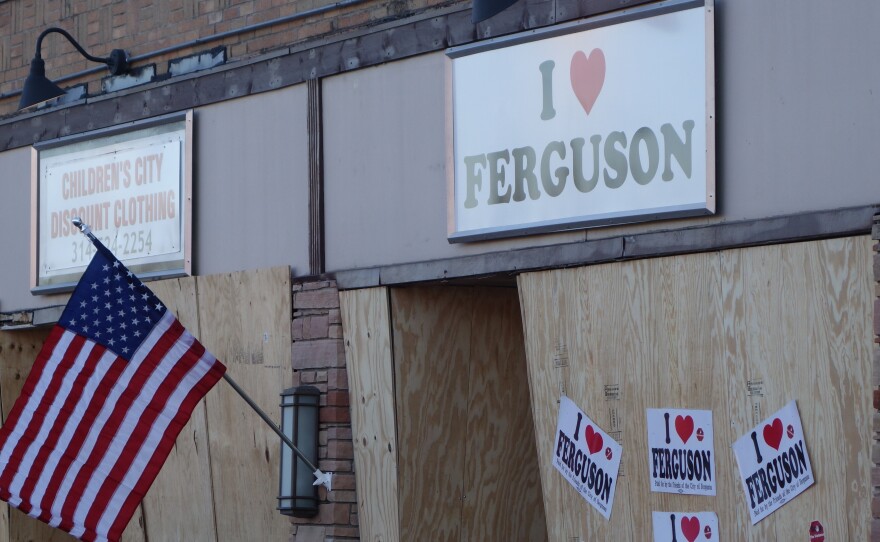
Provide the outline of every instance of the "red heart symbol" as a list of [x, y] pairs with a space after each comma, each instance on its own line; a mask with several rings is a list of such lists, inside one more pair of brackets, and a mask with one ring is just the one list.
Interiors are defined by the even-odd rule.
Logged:
[[698, 517], [695, 516], [691, 518], [682, 517], [681, 522], [681, 528], [682, 532], [689, 542], [694, 542], [699, 534], [700, 532], [700, 523]]
[[685, 417], [678, 415], [675, 419], [675, 429], [682, 441], [685, 444], [692, 434], [694, 429], [694, 419], [689, 414]]
[[590, 54], [589, 58], [581, 51], [577, 51], [572, 58], [570, 68], [570, 76], [572, 89], [588, 116], [600, 93], [604, 83], [606, 68], [604, 53], [601, 49], [595, 48]]
[[780, 419], [776, 417], [771, 424], [765, 425], [763, 432], [764, 439], [767, 444], [777, 450], [778, 450], [783, 434], [783, 425]]
[[588, 448], [591, 455], [599, 451], [603, 448], [603, 439], [602, 435], [594, 430], [591, 425], [587, 425], [585, 432], [585, 437]]

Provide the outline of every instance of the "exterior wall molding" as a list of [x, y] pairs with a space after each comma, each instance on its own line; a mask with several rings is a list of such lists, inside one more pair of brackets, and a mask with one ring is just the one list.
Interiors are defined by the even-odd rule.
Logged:
[[774, 244], [870, 234], [872, 230], [874, 215], [880, 211], [880, 204], [867, 206], [706, 225], [674, 230], [666, 230], [572, 243], [529, 248], [471, 256], [334, 272], [339, 289], [350, 289], [458, 279], [471, 279], [547, 269], [597, 264], [608, 262]]

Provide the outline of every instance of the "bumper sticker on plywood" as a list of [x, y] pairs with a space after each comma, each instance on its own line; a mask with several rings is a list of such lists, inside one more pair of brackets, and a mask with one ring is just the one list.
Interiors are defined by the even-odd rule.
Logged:
[[560, 402], [560, 406], [556, 438], [554, 444], [553, 464], [586, 501], [602, 514], [606, 519], [610, 518], [622, 452], [622, 447], [607, 434], [568, 398], [563, 396]]

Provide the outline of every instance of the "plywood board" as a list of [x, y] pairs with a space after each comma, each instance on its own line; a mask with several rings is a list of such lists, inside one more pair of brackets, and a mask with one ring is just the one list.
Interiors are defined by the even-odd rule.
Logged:
[[[871, 246], [868, 238], [850, 238], [736, 251], [723, 254], [725, 275], [725, 303], [736, 310], [725, 312], [730, 359], [739, 359], [746, 378], [754, 384], [752, 396], [746, 391], [748, 415], [738, 422], [748, 428], [770, 415], [793, 398], [798, 402], [816, 482], [814, 486], [753, 528], [743, 519], [740, 540], [786, 539], [794, 532], [805, 532], [812, 520], [822, 521], [828, 540], [867, 540], [870, 523], [870, 462], [871, 425], [870, 380], [872, 301]], [[735, 504], [744, 509], [741, 499]]]
[[472, 313], [462, 293], [453, 289], [431, 288], [405, 288], [391, 290], [391, 311], [393, 332], [397, 433], [399, 440], [398, 476], [400, 521], [400, 536], [402, 540], [435, 540], [439, 542], [459, 540], [462, 524], [462, 503], [466, 497], [465, 480], [465, 449], [468, 432], [468, 400]]
[[401, 540], [478, 540], [482, 541], [543, 540], [546, 533], [528, 391], [527, 373], [518, 302], [515, 290], [503, 288], [410, 287], [391, 290], [391, 296], [399, 465]]
[[530, 406], [525, 352], [518, 298], [513, 288], [463, 289], [459, 294], [466, 296], [470, 319], [464, 319], [470, 329], [470, 349], [468, 363], [467, 423], [464, 470], [465, 491], [463, 498], [462, 529], [459, 541], [504, 542], [514, 540], [543, 541], [547, 537], [532, 416]]
[[[142, 502], [146, 531], [152, 540], [196, 540], [212, 542], [217, 539], [214, 518], [213, 493], [205, 405], [207, 399], [203, 398], [193, 411], [191, 418], [180, 434], [159, 474]], [[165, 305], [192, 334], [199, 339], [200, 333], [195, 277], [150, 282], [149, 286]]]
[[[292, 316], [289, 267], [268, 269], [197, 278], [198, 314], [203, 345], [226, 365], [229, 374], [272, 419], [280, 420], [279, 394], [292, 383], [290, 320]], [[244, 540], [282, 540], [289, 536], [290, 526], [288, 518], [276, 512], [280, 449], [279, 438], [225, 382], [220, 382], [206, 397], [210, 454], [218, 540], [222, 542]]]
[[[721, 540], [763, 540], [807, 537], [810, 521], [819, 519], [833, 539], [865, 539], [870, 521], [870, 442], [871, 278], [870, 241], [865, 237], [644, 260], [522, 275], [519, 280], [533, 408], [550, 540], [650, 540], [650, 513], [654, 510], [714, 510], [718, 515]], [[792, 399], [798, 400], [817, 485], [753, 528], [748, 517], [735, 460], [728, 447], [740, 435]], [[715, 498], [652, 493], [648, 487], [645, 409], [649, 407], [712, 409], [714, 418], [718, 494]], [[550, 465], [559, 394], [564, 392], [624, 446], [622, 470], [610, 522], [591, 510]]]
[[346, 364], [349, 380], [359, 523], [361, 540], [372, 542], [394, 542], [401, 540], [398, 501], [398, 477], [397, 473], [398, 449], [395, 427], [394, 384], [388, 290], [384, 287], [340, 292], [340, 312], [343, 324]]

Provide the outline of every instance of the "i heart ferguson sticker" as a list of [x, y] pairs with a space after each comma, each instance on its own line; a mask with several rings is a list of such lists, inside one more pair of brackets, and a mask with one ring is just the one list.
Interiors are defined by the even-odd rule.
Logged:
[[585, 500], [606, 518], [610, 518], [617, 481], [622, 452], [621, 446], [575, 405], [571, 399], [563, 396], [560, 401], [559, 415], [556, 435], [553, 444], [553, 465]]
[[572, 89], [574, 93], [587, 115], [589, 115], [604, 85], [606, 69], [605, 55], [601, 49], [597, 48], [591, 51], [589, 57], [582, 51], [576, 51], [572, 57], [570, 65], [570, 77]]
[[655, 511], [652, 515], [653, 525], [653, 542], [689, 542], [706, 541], [710, 542], [718, 540], [718, 522], [717, 515], [712, 511], [690, 512], [659, 512]]
[[648, 437], [649, 481], [652, 492], [703, 495], [711, 496], [716, 494], [715, 463], [712, 412], [707, 410], [659, 409], [646, 409]]
[[811, 463], [807, 450], [804, 433], [796, 403], [792, 401], [741, 437], [732, 445], [739, 469], [746, 503], [753, 525], [768, 516], [811, 486], [814, 482]]

